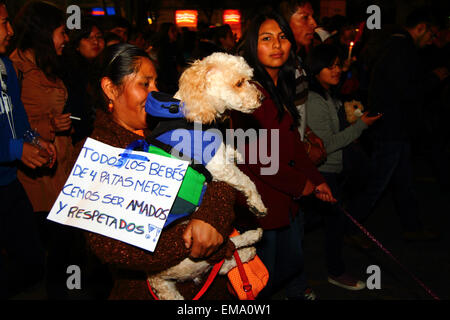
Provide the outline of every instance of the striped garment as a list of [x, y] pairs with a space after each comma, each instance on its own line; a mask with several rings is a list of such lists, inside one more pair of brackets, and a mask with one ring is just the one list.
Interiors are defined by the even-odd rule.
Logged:
[[300, 57], [298, 57], [298, 61], [296, 70], [295, 75], [295, 97], [294, 101], [300, 116], [299, 127], [299, 132], [303, 142], [306, 126], [306, 110], [305, 106], [308, 95], [308, 83], [307, 76], [305, 71], [302, 67], [302, 62]]

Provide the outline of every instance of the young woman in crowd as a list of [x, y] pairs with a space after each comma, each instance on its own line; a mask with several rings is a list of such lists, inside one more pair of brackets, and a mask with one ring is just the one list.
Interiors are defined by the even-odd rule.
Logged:
[[[338, 50], [335, 46], [328, 44], [321, 44], [311, 50], [306, 62], [310, 77], [310, 90], [306, 106], [308, 116], [307, 124], [315, 134], [323, 140], [327, 155], [326, 161], [317, 168], [326, 180], [338, 202], [342, 204], [343, 185], [357, 182], [360, 184], [364, 181], [350, 181], [349, 178], [362, 178], [357, 169], [362, 167], [364, 160], [355, 158], [359, 153], [351, 153], [352, 145], [365, 129], [382, 116], [380, 115], [370, 117], [366, 112], [351, 125], [347, 122], [344, 107], [337, 97], [334, 88], [339, 84], [342, 68]], [[342, 248], [344, 232], [344, 216], [337, 205], [322, 202], [316, 204], [316, 212], [321, 214], [325, 223], [325, 238], [326, 258], [328, 273], [328, 282], [349, 290], [359, 290], [365, 288], [365, 283], [356, 279], [345, 272], [345, 267], [342, 257]]]
[[18, 74], [21, 87], [21, 98], [28, 117], [31, 129], [35, 130], [43, 139], [53, 142], [56, 148], [56, 162], [53, 168], [40, 168], [32, 171], [25, 167], [19, 169], [18, 177], [27, 193], [40, 226], [41, 235], [48, 254], [47, 261], [48, 265], [47, 286], [49, 298], [61, 299], [67, 288], [65, 284], [67, 264], [63, 254], [69, 252], [63, 241], [54, 239], [61, 230], [58, 226], [47, 221], [46, 216], [52, 207], [71, 169], [70, 160], [73, 149], [71, 141], [71, 124], [70, 113], [64, 113], [64, 108], [67, 98], [67, 91], [60, 77], [62, 67], [60, 61], [63, 49], [68, 40], [65, 28], [66, 19], [65, 13], [54, 6], [44, 2], [28, 2], [21, 10], [15, 18], [15, 25], [17, 29], [17, 48], [10, 57]]
[[17, 29], [17, 48], [10, 57], [18, 74], [19, 81], [21, 86], [21, 97], [32, 129], [36, 130], [42, 138], [55, 144], [57, 150], [56, 163], [52, 170], [43, 169], [30, 172], [24, 169], [19, 171], [19, 178], [24, 186], [31, 201], [35, 212], [49, 212], [59, 193], [71, 168], [69, 164], [69, 157], [72, 152], [70, 137], [71, 124], [70, 113], [63, 113], [67, 97], [67, 90], [59, 76], [61, 72], [60, 56], [68, 39], [65, 29], [65, 14], [60, 10], [52, 5], [42, 2], [30, 2], [23, 7], [16, 17], [15, 22]]
[[[268, 129], [266, 150], [273, 150], [270, 144], [278, 144], [278, 170], [275, 174], [265, 175], [261, 171], [265, 166], [259, 158], [257, 164], [251, 164], [248, 151], [252, 149], [252, 144], [261, 146], [262, 136], [252, 140], [246, 146], [245, 163], [239, 166], [255, 183], [268, 210], [267, 216], [256, 221], [264, 229], [263, 238], [257, 245], [257, 253], [269, 270], [269, 283], [259, 296], [267, 299], [287, 280], [286, 295], [289, 299], [305, 299], [306, 282], [303, 266], [303, 251], [302, 247], [303, 231], [303, 214], [299, 207], [298, 199], [316, 192], [316, 196], [325, 201], [335, 201], [325, 181], [307, 155], [297, 130], [299, 115], [294, 103], [295, 41], [289, 26], [282, 17], [275, 13], [257, 15], [251, 22], [244, 40], [243, 54], [246, 60], [254, 70], [254, 80], [263, 97], [262, 104], [256, 111], [249, 115], [237, 113], [232, 114], [233, 127], [247, 129]], [[277, 130], [278, 136], [277, 141], [271, 141], [272, 130]], [[240, 214], [245, 215], [244, 211], [240, 210]]]
[[74, 144], [86, 137], [92, 132], [95, 115], [95, 109], [93, 103], [93, 93], [94, 81], [98, 79], [99, 61], [99, 57], [105, 46], [105, 42], [103, 37], [103, 33], [100, 27], [93, 19], [82, 17], [81, 22], [81, 29], [75, 29], [70, 31], [69, 36], [69, 42], [64, 49], [63, 54], [65, 65], [63, 80], [68, 90], [68, 98], [65, 110], [78, 118], [72, 122], [74, 130], [72, 136], [72, 140]]
[[[223, 182], [211, 182], [208, 186], [201, 205], [197, 211], [191, 215], [188, 224], [178, 222], [162, 231], [156, 250], [152, 253], [117, 240], [93, 233], [86, 232], [86, 239], [89, 247], [101, 260], [109, 265], [114, 279], [114, 285], [109, 299], [152, 299], [146, 280], [146, 273], [159, 272], [177, 264], [186, 257], [208, 258], [218, 262], [229, 248], [221, 245], [231, 232], [234, 219], [233, 207], [235, 196], [235, 190]], [[144, 107], [148, 94], [152, 91], [157, 91], [156, 84], [157, 75], [154, 64], [144, 50], [129, 44], [117, 44], [105, 49], [104, 62], [101, 71], [98, 91], [101, 101], [91, 137], [99, 141], [117, 147], [125, 148], [130, 143], [149, 133], [147, 126], [147, 115]], [[230, 299], [226, 285], [226, 277], [217, 277], [204, 296], [205, 299]], [[186, 299], [191, 299], [202, 288], [189, 281], [180, 285], [178, 289]], [[76, 151], [82, 150], [83, 140], [77, 146]], [[75, 157], [79, 154], [75, 152]]]

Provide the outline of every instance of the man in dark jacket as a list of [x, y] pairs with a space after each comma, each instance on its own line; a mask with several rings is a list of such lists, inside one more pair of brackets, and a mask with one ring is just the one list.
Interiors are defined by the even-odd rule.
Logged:
[[[0, 0], [0, 67], [1, 75], [0, 120], [0, 246], [0, 299], [8, 298], [22, 288], [35, 284], [43, 276], [44, 268], [44, 256], [33, 220], [33, 209], [22, 186], [16, 176], [18, 161], [31, 168], [40, 167], [44, 165], [52, 166], [54, 161], [49, 160], [49, 156], [55, 159], [56, 151], [53, 145], [39, 138], [39, 143], [45, 151], [27, 142], [22, 138], [25, 132], [30, 129], [26, 113], [20, 98], [17, 76], [10, 60], [4, 56], [9, 41], [13, 34], [4, 2]], [[3, 254], [6, 253], [8, 264]]]
[[[373, 171], [367, 187], [362, 196], [358, 198], [352, 206], [351, 212], [356, 215], [360, 221], [365, 219], [387, 186], [390, 181], [394, 188], [394, 195], [403, 228], [403, 237], [407, 240], [433, 240], [437, 238], [435, 234], [425, 230], [419, 218], [418, 205], [413, 189], [413, 183], [411, 149], [411, 144], [414, 137], [420, 134], [423, 123], [421, 123], [421, 109], [430, 87], [438, 83], [440, 74], [427, 75], [421, 71], [418, 49], [430, 44], [438, 29], [431, 14], [427, 10], [421, 9], [412, 12], [408, 17], [404, 29], [390, 36], [385, 44], [373, 68], [369, 90], [369, 109], [383, 114], [382, 118], [373, 126]], [[351, 233], [357, 232], [354, 226]]]
[[308, 151], [308, 155], [314, 164], [318, 165], [324, 161], [326, 157], [325, 149], [322, 141], [306, 124], [306, 110], [305, 105], [308, 95], [308, 79], [301, 56], [304, 51], [311, 45], [314, 35], [314, 30], [318, 27], [314, 17], [314, 12], [310, 0], [289, 0], [280, 2], [280, 11], [290, 26], [295, 38], [297, 49], [297, 67], [295, 75], [295, 103], [300, 116], [300, 124], [298, 129], [302, 140], [305, 144], [305, 146]]

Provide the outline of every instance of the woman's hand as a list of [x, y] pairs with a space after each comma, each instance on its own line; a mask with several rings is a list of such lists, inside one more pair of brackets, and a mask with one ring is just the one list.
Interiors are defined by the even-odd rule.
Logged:
[[314, 184], [308, 179], [307, 179], [303, 190], [302, 192], [302, 196], [307, 196], [313, 193], [314, 191]]
[[194, 258], [205, 258], [209, 256], [217, 250], [224, 240], [222, 236], [214, 227], [207, 223], [201, 220], [197, 219], [192, 219], [187, 226], [185, 231], [183, 234], [183, 239], [185, 243], [186, 248], [191, 248], [190, 256]]
[[[56, 161], [56, 147], [51, 143], [45, 140], [41, 139], [39, 139], [39, 143], [42, 147], [48, 154], [49, 157], [48, 162], [46, 165], [47, 166], [51, 169], [54, 165]], [[42, 154], [42, 149], [41, 152]]]
[[337, 201], [333, 196], [331, 190], [326, 182], [323, 183], [319, 185], [314, 189], [315, 195], [317, 198], [325, 202], [336, 203]]
[[373, 124], [373, 123], [381, 117], [382, 117], [382, 114], [379, 114], [375, 116], [371, 117], [368, 116], [368, 113], [370, 112], [363, 112], [365, 113], [361, 116], [361, 120], [369, 126]]
[[39, 148], [29, 143], [25, 142], [23, 144], [22, 156], [20, 160], [28, 167], [34, 169], [38, 167], [41, 167], [48, 163], [49, 159], [47, 155], [43, 154]]
[[55, 132], [62, 132], [66, 131], [70, 129], [72, 124], [72, 120], [70, 118], [71, 114], [69, 113], [64, 113], [66, 114], [62, 114], [55, 116], [52, 117], [51, 120], [55, 130]]

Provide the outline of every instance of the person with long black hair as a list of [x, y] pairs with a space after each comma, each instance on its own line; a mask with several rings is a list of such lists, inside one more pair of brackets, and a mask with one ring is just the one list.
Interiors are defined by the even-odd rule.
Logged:
[[59, 193], [65, 181], [66, 173], [72, 169], [68, 167], [68, 160], [72, 150], [70, 140], [71, 114], [63, 112], [67, 97], [67, 91], [60, 77], [62, 66], [60, 59], [64, 47], [68, 40], [65, 28], [65, 15], [61, 10], [54, 6], [44, 2], [29, 2], [21, 10], [16, 17], [14, 23], [17, 29], [17, 48], [10, 57], [18, 74], [19, 81], [21, 86], [21, 97], [32, 129], [35, 129], [42, 138], [55, 144], [57, 150], [55, 167], [51, 170], [44, 168], [38, 171], [19, 170], [18, 177], [23, 184], [32, 203], [35, 212], [49, 212]]
[[[213, 180], [208, 186], [199, 208], [189, 216], [189, 220], [184, 219], [163, 230], [157, 246], [153, 253], [117, 240], [91, 232], [84, 232], [88, 247], [101, 261], [109, 266], [114, 282], [108, 299], [153, 299], [147, 284], [147, 274], [158, 273], [177, 264], [188, 256], [197, 259], [211, 259], [208, 261], [220, 261], [228, 251], [232, 253], [229, 243], [225, 241], [231, 232], [234, 219], [233, 205], [236, 191], [226, 183]], [[97, 116], [91, 138], [118, 148], [126, 148], [129, 144], [150, 134], [148, 126], [150, 118], [144, 108], [148, 94], [153, 91], [157, 91], [156, 84], [158, 75], [154, 64], [145, 51], [133, 45], [120, 43], [109, 47], [105, 50], [103, 63], [100, 72], [100, 77], [96, 87], [98, 98]], [[218, 276], [202, 298], [207, 299], [232, 299], [227, 289], [227, 276]], [[191, 299], [203, 286], [194, 281], [187, 281], [183, 283], [177, 283], [177, 288], [186, 299]], [[83, 139], [76, 146], [74, 162], [84, 143]]]
[[[246, 129], [250, 128], [270, 130], [266, 137], [271, 137], [272, 130], [279, 135], [278, 141], [267, 140], [267, 150], [273, 150], [270, 144], [278, 144], [278, 171], [272, 175], [263, 175], [260, 170], [265, 166], [259, 158], [256, 164], [249, 162], [249, 150], [265, 141], [260, 136], [246, 144], [245, 163], [239, 166], [255, 183], [264, 203], [268, 209], [267, 217], [259, 219], [256, 223], [264, 229], [263, 238], [257, 245], [257, 253], [269, 270], [269, 282], [259, 296], [263, 299], [270, 298], [279, 287], [287, 282], [286, 295], [288, 299], [305, 299], [306, 282], [304, 270], [302, 243], [303, 233], [303, 214], [299, 207], [298, 198], [312, 194], [315, 190], [316, 196], [324, 201], [335, 201], [327, 184], [307, 155], [297, 130], [299, 115], [294, 103], [295, 51], [295, 41], [288, 24], [279, 14], [272, 12], [258, 14], [251, 22], [243, 42], [243, 56], [254, 70], [255, 84], [265, 98], [259, 108], [249, 116], [238, 113], [232, 113], [233, 127]], [[237, 216], [245, 216], [245, 210], [241, 207]]]

